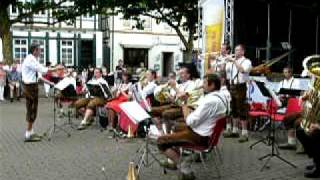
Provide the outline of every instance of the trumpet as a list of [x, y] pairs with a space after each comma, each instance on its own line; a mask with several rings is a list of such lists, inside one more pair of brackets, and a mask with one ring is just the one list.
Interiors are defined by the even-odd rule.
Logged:
[[225, 59], [226, 61], [231, 62], [235, 61], [236, 59], [236, 55], [235, 54], [232, 54], [228, 55]]

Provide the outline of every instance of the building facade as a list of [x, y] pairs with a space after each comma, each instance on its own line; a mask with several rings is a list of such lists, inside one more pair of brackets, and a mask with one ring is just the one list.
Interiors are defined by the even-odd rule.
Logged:
[[[85, 16], [77, 17], [75, 23], [69, 24], [63, 22], [52, 25], [46, 25], [53, 21], [49, 11], [44, 11], [34, 15], [33, 20], [41, 23], [35, 23], [31, 25], [27, 25], [20, 23], [16, 23], [11, 27], [13, 59], [22, 61], [28, 53], [29, 48], [32, 42], [38, 42], [41, 46], [42, 54], [41, 52], [40, 63], [45, 64], [50, 61], [52, 65], [62, 63], [68, 66], [80, 68], [87, 67], [90, 65], [99, 67], [105, 66], [114, 71], [119, 59], [123, 60], [129, 71], [134, 73], [137, 68], [143, 65], [148, 68], [156, 70], [160, 76], [167, 76], [169, 72], [176, 71], [179, 63], [183, 61], [183, 57], [184, 45], [176, 33], [171, 27], [164, 23], [158, 23], [153, 19], [148, 17], [144, 17], [144, 30], [139, 30], [132, 27], [136, 24], [134, 20], [124, 20], [121, 15], [112, 17], [94, 16]], [[18, 10], [10, 7], [10, 17], [15, 18], [18, 14]], [[0, 38], [0, 61], [3, 61], [2, 50], [2, 43]]]
[[[68, 24], [63, 22], [52, 25], [47, 25], [54, 20], [50, 15], [50, 11], [45, 11], [34, 15], [33, 17], [33, 21], [38, 23], [27, 25], [20, 23], [14, 24], [11, 28], [12, 38], [13, 36], [12, 44], [13, 56], [14, 60], [18, 60], [22, 61], [28, 53], [29, 48], [32, 42], [38, 42], [41, 46], [41, 51], [40, 63], [45, 64], [50, 61], [54, 65], [60, 63], [73, 67], [86, 67], [90, 65], [95, 66], [101, 66], [103, 61], [102, 38], [102, 33], [99, 29], [99, 25], [98, 16], [82, 16], [77, 18], [74, 24]], [[10, 17], [15, 18], [18, 14], [18, 10], [14, 8], [10, 7]], [[0, 61], [3, 61], [2, 48], [0, 46]], [[2, 42], [0, 42], [1, 46], [2, 46]]]
[[134, 73], [137, 68], [143, 65], [148, 68], [156, 70], [160, 76], [167, 76], [169, 72], [177, 70], [178, 63], [183, 61], [183, 52], [184, 46], [180, 39], [174, 30], [166, 24], [163, 23], [157, 24], [154, 19], [147, 17], [142, 17], [144, 21], [144, 29], [140, 30], [133, 28], [136, 22], [133, 20], [124, 20], [120, 14], [119, 16], [111, 17], [109, 19], [110, 31], [110, 35], [108, 43], [110, 48], [110, 55], [111, 61], [110, 65], [114, 70], [120, 59], [123, 60], [129, 71]]

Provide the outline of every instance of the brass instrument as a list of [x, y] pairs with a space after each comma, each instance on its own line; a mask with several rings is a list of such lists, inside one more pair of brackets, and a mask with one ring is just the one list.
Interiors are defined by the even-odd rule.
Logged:
[[314, 80], [313, 81], [312, 86], [308, 92], [308, 97], [305, 101], [303, 105], [303, 119], [301, 122], [301, 127], [308, 133], [310, 130], [310, 125], [316, 123], [320, 123], [320, 55], [314, 55], [306, 58], [303, 62], [304, 67], [309, 73], [313, 75]]
[[161, 86], [159, 86], [155, 89], [154, 94], [154, 98], [159, 102], [162, 104], [169, 103], [170, 101], [170, 91], [171, 89], [168, 83], [166, 84], [165, 84]]
[[[184, 100], [176, 98], [174, 102], [174, 104], [179, 106], [186, 105], [195, 108], [198, 106], [196, 103], [199, 98], [204, 94], [203, 88], [198, 88], [188, 93], [188, 97], [187, 100]], [[161, 103], [161, 104], [170, 103], [170, 98], [171, 94], [170, 93], [171, 89], [168, 83], [161, 86], [158, 86], [154, 92], [154, 97], [157, 101]]]
[[271, 73], [270, 67], [274, 64], [278, 62], [286, 57], [294, 51], [295, 50], [291, 50], [291, 51], [285, 53], [281, 55], [280, 56], [268, 61], [267, 62], [254, 67], [251, 69], [250, 74], [255, 75], [265, 74], [266, 75], [270, 73]]
[[181, 106], [185, 105], [187, 106], [195, 109], [198, 105], [197, 102], [204, 93], [203, 88], [195, 88], [197, 89], [192, 90], [194, 91], [188, 92], [188, 96], [187, 100], [177, 99], [176, 97], [175, 103], [176, 105]]

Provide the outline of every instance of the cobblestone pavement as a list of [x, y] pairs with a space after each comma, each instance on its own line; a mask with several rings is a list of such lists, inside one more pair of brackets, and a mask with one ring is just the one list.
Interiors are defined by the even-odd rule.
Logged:
[[[56, 133], [51, 141], [45, 141], [34, 143], [24, 143], [23, 139], [25, 124], [25, 110], [24, 99], [21, 102], [7, 103], [0, 104], [0, 180], [95, 180], [125, 180], [128, 168], [128, 163], [136, 156], [136, 151], [143, 141], [138, 139], [122, 140], [117, 142], [113, 139], [108, 138], [109, 134], [106, 132], [101, 132], [95, 125], [84, 131], [72, 130], [69, 138], [61, 132]], [[263, 162], [259, 161], [258, 157], [270, 152], [270, 148], [264, 145], [256, 146], [253, 150], [249, 150], [248, 146], [256, 140], [251, 139], [250, 143], [239, 144], [233, 139], [223, 139], [221, 148], [223, 156], [223, 163], [219, 165], [222, 176], [222, 179], [238, 180], [248, 179], [252, 180], [265, 179], [303, 179], [303, 169], [305, 165], [311, 162], [305, 155], [297, 155], [293, 152], [289, 152], [281, 151], [281, 155], [298, 166], [297, 170], [274, 158], [269, 162], [270, 168], [260, 172]], [[47, 99], [40, 99], [39, 108], [39, 114], [35, 129], [38, 132], [43, 133], [52, 124], [53, 110], [53, 106], [51, 101]], [[145, 180], [170, 180], [177, 179], [177, 173], [174, 171], [170, 171], [165, 175], [160, 167], [155, 162], [151, 167], [142, 169], [140, 179]], [[196, 172], [197, 179], [204, 180], [212, 180], [218, 175], [214, 168], [212, 159], [207, 160], [208, 170], [206, 170], [198, 163], [192, 165]], [[105, 170], [105, 175], [101, 170], [103, 166]]]

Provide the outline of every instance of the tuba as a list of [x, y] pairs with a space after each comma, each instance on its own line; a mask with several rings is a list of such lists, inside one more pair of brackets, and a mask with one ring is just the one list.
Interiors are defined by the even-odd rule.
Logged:
[[316, 123], [320, 123], [320, 55], [314, 55], [308, 57], [304, 59], [303, 64], [304, 68], [313, 76], [312, 85], [307, 93], [307, 100], [304, 102], [303, 107], [303, 118], [301, 122], [301, 127], [308, 133], [310, 130], [310, 125]]

